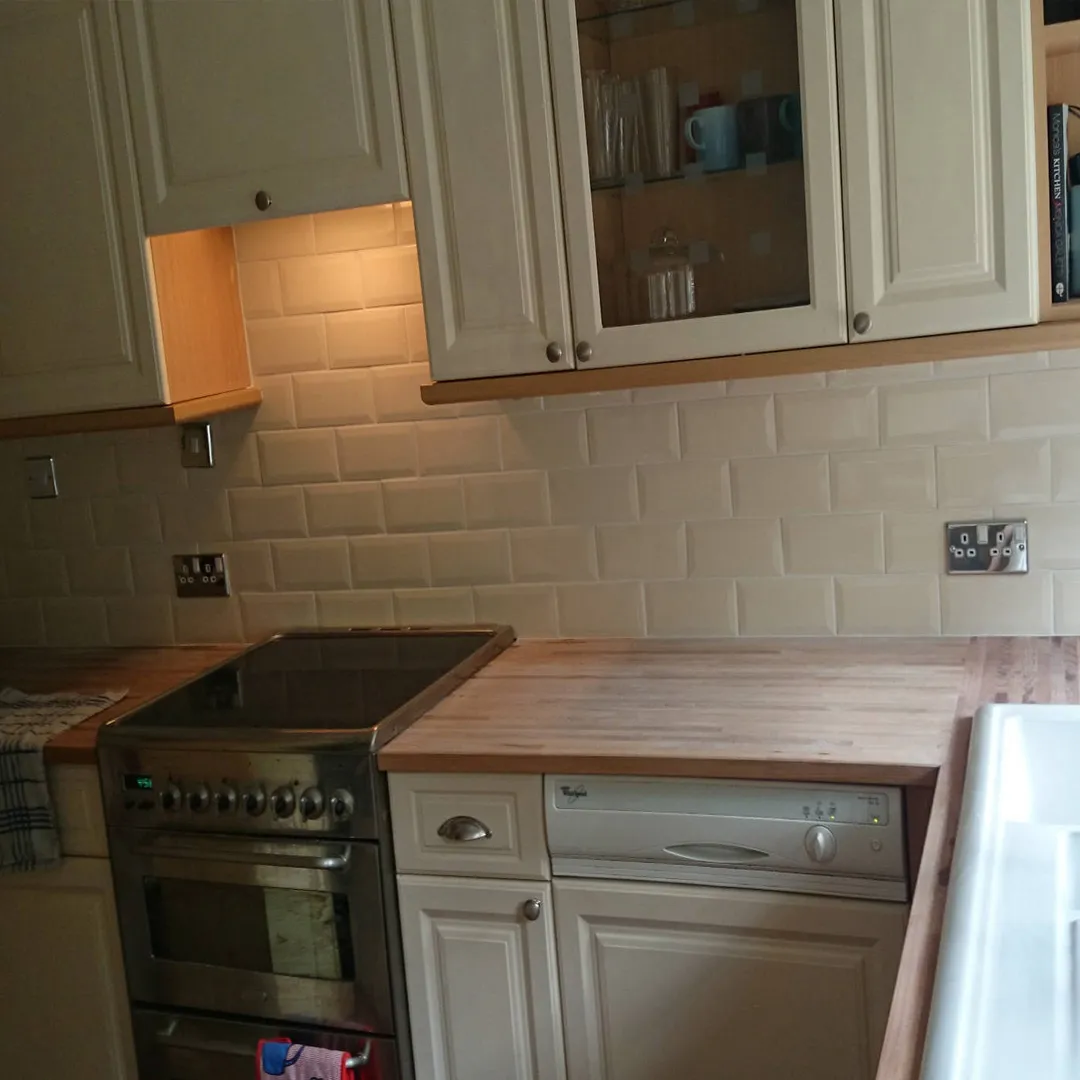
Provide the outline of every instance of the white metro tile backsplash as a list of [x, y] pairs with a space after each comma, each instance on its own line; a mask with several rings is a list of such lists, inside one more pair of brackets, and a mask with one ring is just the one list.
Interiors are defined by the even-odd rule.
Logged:
[[[1080, 633], [1080, 350], [517, 401], [428, 408], [419, 395], [429, 377], [411, 207], [398, 204], [246, 225], [235, 229], [241, 292], [261, 409], [214, 421], [218, 466], [208, 471], [180, 468], [175, 430], [162, 429], [0, 442], [0, 644], [130, 645], [249, 640], [286, 626], [495, 621], [512, 623], [523, 636], [586, 635], [675, 636]], [[943, 523], [950, 518], [984, 518], [997, 512], [1029, 518], [1032, 573], [1008, 578], [951, 578], [943, 575]], [[176, 600], [169, 556], [197, 550], [227, 553], [235, 593], [229, 600]], [[61, 498], [33, 503], [23, 497], [21, 458], [46, 452], [56, 459]]]

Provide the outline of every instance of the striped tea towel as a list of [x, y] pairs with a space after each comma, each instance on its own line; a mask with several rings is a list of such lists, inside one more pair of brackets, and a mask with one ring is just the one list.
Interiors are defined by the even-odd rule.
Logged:
[[60, 848], [47, 786], [43, 755], [43, 747], [54, 736], [118, 702], [127, 694], [127, 690], [105, 691], [95, 694], [62, 693], [30, 695], [11, 688], [0, 689], [0, 873], [33, 870], [59, 862]]

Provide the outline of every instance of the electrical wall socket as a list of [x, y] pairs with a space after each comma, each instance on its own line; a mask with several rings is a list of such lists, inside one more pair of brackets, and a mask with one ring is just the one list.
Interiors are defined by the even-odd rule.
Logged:
[[1026, 520], [1006, 520], [1008, 521], [951, 522], [946, 525], [946, 558], [947, 572], [951, 574], [1028, 573], [1028, 530]]
[[177, 598], [184, 598], [226, 597], [230, 595], [226, 560], [224, 554], [209, 554], [173, 555], [173, 566]]

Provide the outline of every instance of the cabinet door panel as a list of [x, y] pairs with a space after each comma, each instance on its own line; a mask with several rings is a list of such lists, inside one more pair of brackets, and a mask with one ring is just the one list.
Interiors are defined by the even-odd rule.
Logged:
[[[417, 1080], [561, 1080], [565, 1076], [549, 885], [536, 883], [445, 879], [403, 876], [398, 879], [404, 955]], [[532, 897], [540, 901], [539, 917], [531, 922], [523, 916], [523, 904]]]
[[852, 340], [886, 339], [1035, 323], [1038, 311], [1036, 196], [1030, 6], [1010, 0], [842, 0], [839, 5], [845, 186], [850, 312], [866, 312], [873, 321], [864, 335], [852, 334]]
[[[147, 231], [159, 233], [394, 200], [407, 195], [387, 0], [323, 0], [298, 4], [295, 0], [131, 0], [123, 6], [122, 31], [140, 163]], [[265, 214], [254, 205], [256, 191], [267, 190], [273, 202]]]
[[10, 416], [158, 403], [161, 398], [147, 299], [143, 245], [139, 233], [128, 138], [120, 100], [120, 71], [113, 10], [109, 5], [71, 0], [32, 4], [0, 1], [0, 141], [5, 149], [0, 176], [0, 415]]
[[555, 885], [557, 934], [570, 1080], [649, 1080], [660, 1075], [686, 1080], [772, 1080], [873, 1080], [904, 936], [906, 909], [900, 905], [731, 890], [618, 883], [561, 881]]
[[757, 0], [753, 3], [656, 3], [642, 6], [604, 4], [599, 0], [547, 0], [548, 22], [575, 331], [593, 347], [589, 366], [613, 366], [841, 343], [847, 339], [843, 269], [836, 59], [832, 0]]
[[[432, 371], [435, 379], [456, 379], [573, 367], [564, 251], [542, 0], [394, 0], [395, 28]], [[562, 358], [551, 363], [545, 351], [551, 341], [562, 350]]]
[[61, 1063], [82, 1080], [136, 1080], [134, 1055], [109, 862], [104, 859], [66, 859], [60, 868], [6, 877], [0, 882], [0, 1034], [4, 1047], [4, 1074], [11, 1077], [41, 1075], [43, 1062]]

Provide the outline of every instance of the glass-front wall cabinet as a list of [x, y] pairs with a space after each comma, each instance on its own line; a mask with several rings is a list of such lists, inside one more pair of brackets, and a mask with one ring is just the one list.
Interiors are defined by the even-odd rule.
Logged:
[[579, 361], [601, 366], [842, 342], [846, 339], [838, 149], [836, 61], [831, 0], [548, 0], [549, 32], [574, 322]]

